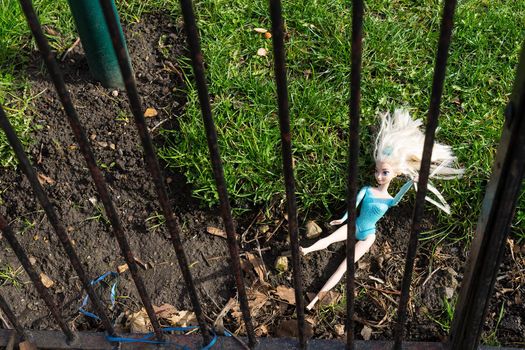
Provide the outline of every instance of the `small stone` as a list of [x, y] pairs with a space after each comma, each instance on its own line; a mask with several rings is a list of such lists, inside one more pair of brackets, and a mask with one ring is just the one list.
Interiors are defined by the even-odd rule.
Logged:
[[307, 238], [312, 239], [310, 238], [315, 238], [319, 237], [322, 232], [322, 229], [315, 223], [316, 222], [311, 220], [307, 222], [306, 227], [307, 234]]
[[372, 329], [369, 327], [365, 325], [360, 333], [364, 340], [370, 340], [372, 333]]
[[30, 256], [29, 259], [29, 261], [31, 265], [35, 265], [36, 263], [36, 258], [34, 256]]
[[119, 94], [118, 90], [113, 90], [111, 93], [111, 94], [113, 97], [117, 97]]
[[279, 272], [283, 272], [288, 271], [288, 261], [287, 257], [283, 256], [279, 256], [276, 260], [275, 263], [275, 267]]
[[152, 118], [158, 115], [157, 109], [149, 107], [151, 108], [147, 108], [145, 112], [144, 113], [144, 117], [148, 118]]
[[123, 265], [119, 265], [117, 268], [118, 273], [121, 274], [128, 270], [129, 268], [127, 264], [121, 264]]
[[334, 327], [335, 331], [338, 336], [344, 336], [345, 332], [345, 328], [344, 325], [340, 324], [336, 324]]
[[50, 277], [43, 273], [40, 274], [40, 279], [43, 284], [46, 288], [49, 288], [53, 286], [54, 284], [54, 282]]
[[98, 145], [103, 148], [104, 148], [108, 147], [108, 143], [103, 141], [99, 141], [101, 142], [98, 142]]
[[454, 288], [449, 287], [445, 287], [445, 295], [447, 299], [452, 299], [452, 298], [454, 295]]
[[264, 48], [259, 48], [257, 51], [257, 55], [260, 56], [267, 56], [267, 50]]
[[90, 137], [91, 140], [95, 140], [97, 136], [96, 134], [91, 134]]
[[115, 150], [116, 149], [116, 145], [112, 143], [109, 143], [109, 147], [111, 150]]
[[270, 39], [272, 36], [272, 34], [270, 32], [266, 32], [265, 34], [264, 32], [264, 36], [266, 39]]

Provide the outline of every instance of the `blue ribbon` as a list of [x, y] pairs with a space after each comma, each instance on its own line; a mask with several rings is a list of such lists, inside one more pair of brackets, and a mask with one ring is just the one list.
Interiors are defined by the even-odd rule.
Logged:
[[[151, 332], [146, 334], [141, 338], [131, 338], [107, 336], [105, 337], [109, 342], [130, 343], [166, 344], [174, 345], [176, 347], [183, 350], [191, 350], [190, 348], [168, 341], [151, 340], [155, 333]], [[96, 314], [86, 311], [84, 308], [89, 301], [89, 295], [86, 295], [84, 298], [79, 310], [84, 315], [97, 320], [101, 320]], [[161, 328], [162, 332], [178, 331], [183, 332], [200, 328], [197, 326], [189, 326], [187, 327], [165, 327]], [[90, 282], [90, 285], [94, 286], [102, 281], [109, 276], [117, 278], [119, 274], [115, 272], [109, 271]], [[118, 281], [118, 279], [112, 285], [110, 293], [110, 299], [112, 306], [114, 306], [116, 297], [116, 288]], [[211, 331], [213, 337], [210, 343], [201, 348], [201, 350], [209, 350], [216, 344], [218, 337], [215, 332]], [[225, 330], [224, 333], [227, 336], [232, 336], [232, 334]]]

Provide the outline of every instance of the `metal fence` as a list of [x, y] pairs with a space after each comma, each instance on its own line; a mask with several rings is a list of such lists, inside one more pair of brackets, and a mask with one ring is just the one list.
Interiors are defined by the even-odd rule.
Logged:
[[256, 338], [240, 265], [239, 248], [233, 222], [211, 109], [197, 28], [191, 0], [180, 0], [187, 38], [203, 116], [213, 172], [220, 200], [220, 209], [226, 231], [231, 265], [247, 335], [247, 344], [230, 337], [216, 337], [205, 319], [180, 237], [181, 229], [177, 218], [170, 205], [163, 177], [143, 115], [143, 109], [125, 47], [118, 30], [118, 21], [109, 0], [100, 0], [118, 59], [135, 122], [143, 147], [147, 169], [151, 175], [178, 261], [199, 325], [201, 336], [164, 334], [157, 318], [100, 169], [97, 165], [90, 144], [77, 115], [56, 60], [44, 35], [30, 0], [19, 0], [26, 18], [56, 89], [81, 152], [85, 160], [118, 242], [154, 331], [153, 344], [140, 343], [122, 344], [95, 290], [91, 279], [86, 273], [69, 237], [38, 180], [37, 175], [0, 105], [0, 126], [4, 131], [19, 163], [91, 301], [106, 333], [74, 332], [64, 321], [57, 306], [4, 217], [0, 216], [0, 228], [62, 332], [23, 330], [7, 302], [0, 294], [0, 307], [16, 330], [0, 330], [0, 346], [6, 346], [9, 338], [16, 334], [26, 347], [33, 344], [40, 348], [59, 349], [67, 348], [102, 349], [118, 347], [138, 349], [161, 345], [166, 348], [193, 347], [239, 349], [247, 348], [272, 349], [355, 349], [412, 349], [474, 349], [478, 347], [481, 330], [516, 204], [525, 168], [525, 50], [522, 51], [512, 96], [505, 112], [506, 119], [492, 175], [485, 197], [476, 235], [473, 241], [448, 343], [403, 342], [403, 336], [412, 272], [417, 248], [428, 180], [432, 147], [437, 126], [456, 1], [445, 0], [427, 122], [425, 143], [407, 253], [393, 342], [355, 341], [352, 317], [354, 310], [354, 259], [357, 181], [357, 159], [359, 151], [360, 79], [362, 42], [363, 0], [352, 1], [351, 77], [349, 158], [348, 193], [349, 226], [347, 245], [348, 272], [346, 281], [347, 309], [347, 342], [306, 339], [304, 304], [300, 261], [290, 127], [286, 73], [283, 23], [280, 0], [270, 0], [277, 94], [281, 135], [283, 170], [285, 180], [289, 231], [290, 235], [297, 317], [298, 339]]

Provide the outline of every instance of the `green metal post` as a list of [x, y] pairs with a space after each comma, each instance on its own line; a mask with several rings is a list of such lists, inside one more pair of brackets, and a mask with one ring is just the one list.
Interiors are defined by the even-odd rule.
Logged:
[[[124, 84], [118, 63], [116, 55], [113, 48], [108, 28], [106, 24], [99, 0], [68, 0], [69, 5], [86, 55], [90, 71], [94, 79], [102, 83], [105, 87], [114, 88], [124, 88]], [[112, 1], [113, 9], [119, 18], [114, 1]], [[120, 35], [125, 43], [124, 35], [120, 27]]]

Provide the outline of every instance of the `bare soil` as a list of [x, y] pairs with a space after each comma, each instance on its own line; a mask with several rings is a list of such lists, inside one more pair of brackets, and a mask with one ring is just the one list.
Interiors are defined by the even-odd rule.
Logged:
[[[163, 225], [152, 183], [145, 169], [139, 139], [129, 110], [125, 91], [114, 92], [91, 81], [81, 47], [77, 47], [61, 63], [71, 95], [104, 173], [133, 251], [145, 267], [141, 272], [154, 305], [170, 304], [181, 310], [192, 310], [175, 257], [173, 248]], [[44, 186], [72, 240], [89, 276], [94, 278], [108, 271], [115, 271], [124, 261], [102, 210], [82, 157], [77, 148], [54, 90], [35, 52], [31, 67], [32, 93], [37, 95], [32, 101], [32, 116], [39, 127], [34, 133], [28, 154], [43, 181]], [[295, 335], [289, 322], [294, 316], [293, 300], [287, 300], [283, 291], [292, 286], [291, 270], [279, 271], [274, 267], [276, 259], [289, 249], [281, 201], [277, 201], [264, 208], [254, 208], [236, 221], [242, 248], [242, 261], [258, 336], [284, 336]], [[184, 246], [206, 315], [231, 330], [242, 334], [233, 280], [230, 275], [226, 240], [207, 233], [207, 227], [223, 227], [217, 211], [204, 208], [191, 195], [191, 189], [183, 175], [165, 170], [170, 198], [182, 225]], [[153, 15], [125, 28], [130, 52], [144, 106], [157, 109], [158, 115], [147, 120], [157, 146], [162, 145], [161, 128], [175, 128], [185, 104], [184, 83], [177, 58], [185, 54], [183, 33], [178, 25], [162, 15]], [[9, 219], [27, 253], [35, 259], [35, 266], [55, 282], [50, 289], [68, 322], [78, 330], [99, 330], [101, 325], [77, 312], [83, 296], [82, 288], [50, 225], [33, 195], [28, 182], [19, 170], [4, 170], [0, 175], [1, 213]], [[376, 242], [371, 251], [357, 265], [356, 335], [367, 339], [392, 339], [412, 208], [409, 200], [392, 209], [380, 223]], [[435, 245], [422, 242], [416, 262], [406, 335], [408, 339], [438, 341], [445, 339], [451, 321], [446, 311], [446, 303], [453, 304], [458, 292], [466, 256], [465, 247], [460, 244]], [[485, 339], [494, 331], [502, 345], [524, 345], [523, 271], [525, 264], [524, 247], [509, 244], [489, 313]], [[15, 282], [5, 279], [2, 292], [25, 327], [36, 329], [57, 329], [55, 324], [5, 240], [1, 240], [0, 267], [11, 267], [16, 273]], [[308, 293], [316, 292], [344, 259], [344, 244], [339, 242], [325, 251], [312, 253], [302, 260], [303, 286]], [[345, 312], [344, 302], [339, 302], [344, 288], [341, 284], [326, 303], [308, 314], [310, 333], [315, 337], [342, 338]], [[119, 278], [117, 305], [108, 308], [111, 317], [123, 331], [129, 331], [130, 313], [139, 311], [141, 304], [129, 274], [125, 272]], [[431, 209], [424, 220], [423, 230], [435, 229], [436, 223]], [[101, 285], [100, 290], [104, 299], [109, 299], [108, 285]], [[301, 236], [305, 235], [304, 224], [314, 218], [302, 218]], [[334, 228], [321, 224], [325, 236]], [[499, 323], [498, 316], [502, 303], [505, 311]], [[305, 247], [315, 241], [303, 239]]]

